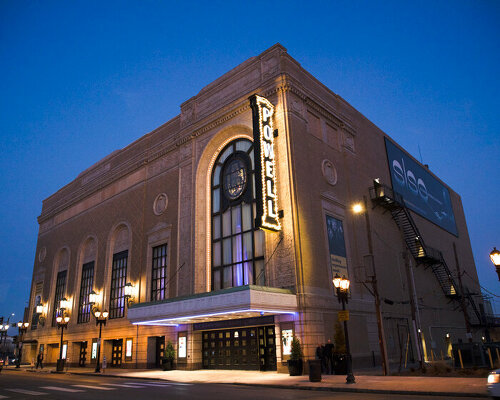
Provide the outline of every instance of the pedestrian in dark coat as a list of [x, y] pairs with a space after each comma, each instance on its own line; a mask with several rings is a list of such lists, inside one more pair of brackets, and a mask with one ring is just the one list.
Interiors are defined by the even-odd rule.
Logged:
[[325, 368], [326, 366], [324, 355], [324, 347], [322, 344], [318, 344], [318, 345], [315, 352], [315, 358], [320, 361], [321, 366], [321, 370], [322, 374], [325, 374], [326, 370]]
[[42, 370], [43, 368], [43, 353], [40, 352], [37, 356], [36, 370], [37, 369], [39, 365]]
[[333, 366], [333, 355], [334, 345], [329, 338], [328, 340], [324, 347], [324, 354], [326, 366], [326, 374], [332, 374], [334, 373]]

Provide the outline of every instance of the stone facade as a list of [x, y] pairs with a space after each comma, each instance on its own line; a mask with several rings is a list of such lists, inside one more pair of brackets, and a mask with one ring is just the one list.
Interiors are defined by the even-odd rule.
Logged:
[[[93, 288], [100, 296], [100, 308], [109, 308], [113, 254], [128, 249], [127, 281], [133, 284], [135, 306], [125, 312], [125, 317], [108, 320], [102, 332], [102, 352], [111, 364], [113, 340], [132, 338], [132, 357], [123, 358], [122, 366], [141, 368], [154, 365], [154, 341], [158, 336], [178, 345], [179, 332], [187, 332], [187, 359], [178, 360], [179, 368], [202, 368], [202, 335], [188, 322], [175, 326], [131, 324], [139, 320], [127, 317], [148, 304], [155, 305], [151, 298], [152, 247], [167, 243], [167, 298], [177, 302], [180, 317], [189, 317], [182, 314], [183, 299], [211, 291], [211, 177], [215, 160], [226, 145], [237, 138], [253, 139], [249, 95], [258, 94], [266, 98], [275, 106], [274, 127], [279, 131], [275, 141], [277, 183], [282, 230], [278, 232], [265, 231], [265, 286], [290, 291], [296, 298], [296, 311], [293, 315], [276, 313], [274, 317], [278, 370], [283, 370], [280, 330], [290, 326], [300, 339], [307, 358], [313, 358], [316, 346], [332, 337], [340, 306], [333, 289], [325, 217], [329, 215], [343, 221], [349, 275], [351, 282], [349, 333], [354, 366], [369, 366], [380, 359], [374, 297], [365, 286], [370, 274], [366, 256], [369, 252], [364, 217], [352, 213], [351, 204], [364, 199], [375, 178], [391, 185], [384, 139], [387, 135], [306, 71], [278, 43], [258, 56], [249, 59], [204, 88], [195, 96], [182, 104], [180, 115], [121, 150], [115, 152], [88, 169], [43, 202], [30, 298], [30, 317], [37, 301], [44, 305], [43, 320], [25, 334], [25, 341], [37, 341], [23, 355], [30, 361], [43, 344], [46, 363], [56, 363], [60, 332], [52, 323], [57, 272], [68, 270], [64, 294], [71, 304], [69, 327], [64, 333], [70, 364], [78, 365], [82, 341], [88, 343], [87, 365], [93, 363], [90, 346], [99, 333], [93, 317], [86, 323], [77, 323], [81, 283], [82, 265], [90, 261], [95, 262]], [[406, 248], [400, 231], [389, 213], [380, 207], [370, 208], [374, 258], [381, 298], [391, 300], [381, 305], [390, 362], [398, 362], [408, 337], [410, 353], [416, 354], [409, 301], [411, 294], [403, 253]], [[454, 339], [465, 339], [464, 317], [456, 303], [444, 295], [431, 269], [412, 263], [426, 358], [439, 357], [447, 352], [447, 332]], [[456, 275], [453, 247], [455, 243], [465, 286], [472, 292], [480, 293], [465, 217], [459, 195], [449, 189], [458, 231], [458, 238], [413, 212], [413, 217], [425, 241], [442, 252], [447, 263]]]

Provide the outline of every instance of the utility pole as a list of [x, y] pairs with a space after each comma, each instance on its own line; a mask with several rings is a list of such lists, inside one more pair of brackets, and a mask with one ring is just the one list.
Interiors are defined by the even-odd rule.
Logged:
[[381, 313], [379, 292], [378, 291], [377, 279], [374, 256], [370, 221], [368, 211], [368, 204], [367, 197], [363, 195], [365, 211], [365, 218], [369, 253], [371, 257], [373, 274], [370, 282], [373, 288], [373, 294], [375, 298], [375, 305], [379, 339], [379, 343], [382, 361], [383, 372], [385, 376], [389, 375], [389, 366], [385, 338], [382, 315]]
[[420, 316], [419, 316], [417, 299], [412, 268], [410, 262], [410, 260], [407, 249], [403, 253], [407, 276], [409, 292], [409, 297], [411, 309], [412, 323], [413, 330], [413, 334], [415, 338], [417, 354], [421, 370], [423, 367], [423, 352], [421, 336], [420, 320]]
[[466, 330], [466, 335], [470, 343], [472, 343], [472, 332], [469, 317], [466, 306], [464, 297], [464, 293], [460, 268], [459, 263], [456, 246], [456, 242], [453, 242], [453, 247], [455, 259], [459, 285], [460, 294], [459, 295], [461, 308], [464, 315]]

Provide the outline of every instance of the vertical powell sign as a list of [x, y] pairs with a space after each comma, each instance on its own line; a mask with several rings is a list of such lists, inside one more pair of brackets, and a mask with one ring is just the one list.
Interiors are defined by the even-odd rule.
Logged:
[[253, 120], [254, 149], [255, 159], [255, 179], [257, 203], [256, 222], [256, 227], [277, 231], [281, 230], [281, 226], [278, 215], [275, 154], [274, 149], [274, 135], [273, 122], [274, 106], [266, 99], [257, 95], [250, 96], [250, 102], [252, 110]]

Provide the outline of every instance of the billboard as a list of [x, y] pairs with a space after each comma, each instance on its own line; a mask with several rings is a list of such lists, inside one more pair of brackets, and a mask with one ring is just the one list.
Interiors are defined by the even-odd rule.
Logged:
[[333, 278], [337, 273], [340, 277], [344, 276], [348, 278], [346, 251], [343, 225], [342, 221], [336, 218], [326, 215], [326, 220], [328, 240], [329, 247], [330, 263]]
[[393, 190], [403, 196], [405, 206], [432, 222], [458, 237], [455, 220], [450, 197], [449, 190], [435, 178], [424, 168], [417, 163], [406, 153], [399, 148], [391, 141], [387, 138], [385, 138], [386, 149]]

